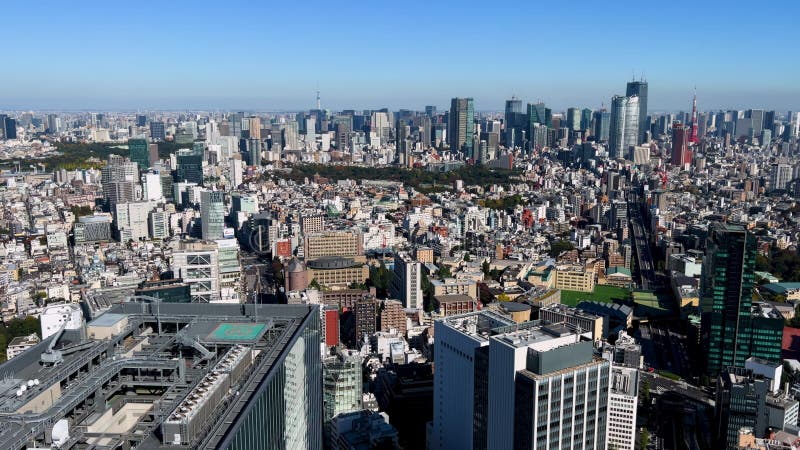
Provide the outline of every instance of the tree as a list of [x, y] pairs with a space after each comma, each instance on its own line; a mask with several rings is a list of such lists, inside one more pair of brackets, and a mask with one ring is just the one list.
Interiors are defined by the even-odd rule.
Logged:
[[471, 262], [471, 257], [469, 253], [465, 253], [463, 258], [465, 262]]
[[491, 266], [488, 260], [485, 260], [482, 264], [482, 271], [485, 277], [487, 277], [490, 275], [491, 267]]
[[314, 279], [312, 279], [308, 286], [310, 288], [318, 290], [322, 290], [322, 288], [321, 286], [316, 279], [315, 277]]
[[450, 269], [449, 266], [445, 265], [441, 265], [439, 268], [438, 275], [440, 279], [443, 279], [452, 277], [452, 274]]
[[551, 243], [551, 248], [548, 254], [552, 257], [558, 257], [562, 252], [571, 250], [575, 249], [573, 245], [570, 241], [564, 239]]
[[497, 296], [497, 301], [502, 302], [506, 302], [510, 301], [510, 297], [506, 294], [504, 293], [502, 293]]

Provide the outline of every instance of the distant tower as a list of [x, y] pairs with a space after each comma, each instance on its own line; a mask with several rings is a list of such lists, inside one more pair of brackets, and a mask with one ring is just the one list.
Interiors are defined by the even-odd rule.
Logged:
[[320, 95], [320, 91], [318, 88], [316, 91], [316, 109], [319, 110], [321, 109], [321, 102]]
[[692, 115], [692, 120], [691, 131], [689, 139], [689, 143], [696, 143], [699, 141], [698, 136], [698, 126], [697, 109], [696, 94], [696, 90], [693, 98]]

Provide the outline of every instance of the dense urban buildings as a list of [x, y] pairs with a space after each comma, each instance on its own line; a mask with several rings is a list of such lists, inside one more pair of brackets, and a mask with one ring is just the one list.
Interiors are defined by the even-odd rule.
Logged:
[[800, 392], [800, 266], [798, 224], [800, 114], [755, 106], [734, 110], [710, 110], [687, 92], [684, 111], [658, 111], [646, 80], [628, 82], [623, 95], [608, 95], [595, 106], [509, 96], [496, 112], [478, 96], [439, 99], [444, 105], [405, 109], [327, 108], [321, 97], [315, 108], [289, 111], [2, 111], [0, 147], [0, 359], [5, 357], [0, 440], [3, 448], [272, 448], [587, 449], [789, 447], [798, 439], [798, 396]]

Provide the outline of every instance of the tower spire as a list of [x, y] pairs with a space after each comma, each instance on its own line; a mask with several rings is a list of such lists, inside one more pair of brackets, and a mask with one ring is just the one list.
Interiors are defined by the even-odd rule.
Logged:
[[695, 85], [692, 106], [692, 118], [691, 133], [689, 139], [689, 143], [696, 143], [699, 141], [698, 134], [698, 123], [697, 112], [696, 89]]

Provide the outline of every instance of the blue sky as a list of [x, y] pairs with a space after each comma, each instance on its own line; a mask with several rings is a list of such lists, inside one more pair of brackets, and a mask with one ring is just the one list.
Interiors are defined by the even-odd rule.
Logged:
[[4, 39], [0, 73], [0, 108], [67, 109], [306, 109], [314, 106], [314, 91], [319, 85], [324, 108], [423, 108], [426, 103], [444, 107], [452, 96], [473, 96], [478, 110], [502, 109], [503, 101], [513, 95], [528, 101], [543, 100], [557, 109], [573, 106], [598, 107], [623, 90], [633, 74], [644, 74], [649, 82], [651, 111], [689, 109], [694, 85], [701, 109], [763, 107], [781, 111], [800, 108], [800, 88], [793, 21], [800, 17], [800, 2], [788, 0], [756, 2], [726, 1], [539, 1], [535, 0], [477, 1], [286, 1], [136, 1], [42, 0], [35, 2], [3, 2], [0, 26]]

